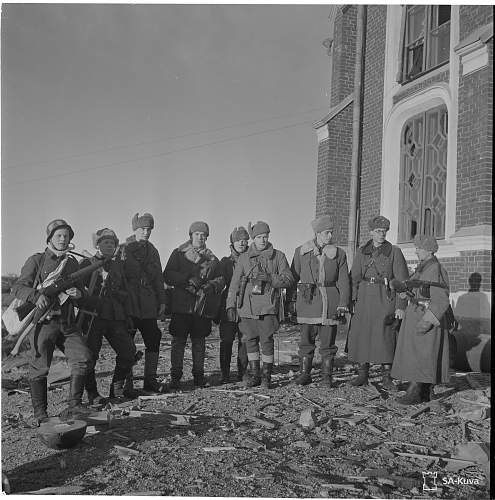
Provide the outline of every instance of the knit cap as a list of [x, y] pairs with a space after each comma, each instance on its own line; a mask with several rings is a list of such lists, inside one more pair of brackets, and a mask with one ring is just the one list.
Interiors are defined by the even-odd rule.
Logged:
[[243, 226], [238, 226], [240, 227], [235, 227], [230, 236], [230, 240], [231, 244], [232, 244], [237, 241], [243, 240], [249, 240], [249, 235], [247, 231]]

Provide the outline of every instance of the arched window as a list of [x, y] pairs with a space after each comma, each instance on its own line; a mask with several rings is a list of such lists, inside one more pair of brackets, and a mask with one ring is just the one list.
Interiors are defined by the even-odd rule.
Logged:
[[432, 235], [441, 239], [445, 238], [445, 217], [446, 195], [448, 118], [446, 106], [440, 106], [415, 116], [407, 121], [403, 128], [401, 136], [401, 154], [399, 196], [399, 243], [411, 242], [416, 234]]

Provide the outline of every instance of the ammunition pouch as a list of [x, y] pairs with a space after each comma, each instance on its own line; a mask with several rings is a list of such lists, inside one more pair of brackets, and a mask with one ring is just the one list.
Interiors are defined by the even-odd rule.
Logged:
[[305, 303], [311, 303], [314, 297], [316, 291], [317, 285], [313, 283], [298, 283], [297, 285], [298, 293], [300, 293]]

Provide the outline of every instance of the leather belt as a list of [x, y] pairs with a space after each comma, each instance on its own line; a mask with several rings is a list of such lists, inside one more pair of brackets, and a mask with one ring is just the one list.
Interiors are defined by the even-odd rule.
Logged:
[[335, 281], [326, 281], [322, 283], [298, 283], [297, 287], [302, 286], [300, 287], [311, 286], [309, 285], [314, 286], [333, 287], [336, 287], [337, 282]]
[[[363, 281], [366, 281], [372, 284], [385, 284], [386, 282], [384, 278], [374, 277], [362, 277]], [[387, 281], [388, 283], [388, 278]]]

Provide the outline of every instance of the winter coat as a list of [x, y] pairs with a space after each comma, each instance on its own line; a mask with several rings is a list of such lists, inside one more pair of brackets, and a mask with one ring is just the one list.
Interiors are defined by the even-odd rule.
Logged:
[[[420, 264], [411, 279], [415, 279], [440, 283], [446, 287], [428, 286], [430, 298], [427, 297], [428, 291], [420, 288], [413, 289], [415, 297], [409, 301], [404, 319], [400, 329], [391, 375], [398, 380], [437, 384], [442, 383], [447, 383], [449, 379], [449, 332], [446, 324], [445, 313], [449, 305], [449, 281], [447, 273], [435, 257]], [[433, 324], [433, 328], [426, 333], [416, 333], [418, 322], [423, 319]], [[417, 299], [427, 304], [427, 307], [416, 303]]]
[[165, 304], [166, 300], [162, 272], [160, 257], [156, 248], [148, 241], [137, 241], [133, 235], [132, 237], [128, 238], [122, 249], [122, 259], [124, 262], [124, 270], [128, 288], [129, 296], [129, 311], [131, 316], [141, 319], [156, 319], [158, 314], [160, 304]]
[[[353, 317], [350, 324], [348, 338], [348, 356], [350, 360], [361, 363], [367, 362], [388, 364], [392, 363], [396, 344], [396, 331], [391, 325], [385, 324], [388, 315], [393, 315], [396, 309], [405, 310], [407, 301], [401, 298], [387, 284], [383, 283], [384, 278], [389, 281], [394, 278], [402, 281], [408, 279], [408, 272], [407, 265], [401, 250], [387, 241], [378, 247], [374, 247], [371, 239], [363, 247], [359, 248], [354, 259], [351, 271], [352, 287], [352, 299], [356, 300]], [[377, 281], [368, 281], [370, 279]]]
[[[269, 243], [266, 249], [259, 251], [253, 243], [245, 253], [241, 254], [234, 270], [227, 297], [226, 308], [237, 308], [238, 316], [242, 318], [253, 318], [258, 320], [260, 316], [269, 315], [278, 315], [281, 297], [281, 289], [289, 287], [295, 283], [286, 258], [282, 251], [277, 250]], [[257, 274], [262, 272], [270, 274], [271, 282], [263, 284], [262, 294], [253, 294], [254, 281]], [[242, 305], [237, 304], [237, 296], [241, 291], [241, 283], [245, 283], [245, 290]]]
[[[67, 261], [60, 276], [66, 276], [79, 270], [79, 265], [76, 259], [71, 256], [58, 256], [48, 248], [43, 252], [35, 254], [29, 257], [21, 269], [20, 277], [12, 287], [12, 294], [17, 298], [26, 302], [36, 303], [40, 294], [36, 287], [44, 281], [51, 272], [55, 271], [64, 258], [67, 257]], [[74, 321], [74, 316], [73, 305], [79, 306], [79, 300], [70, 297], [61, 306], [56, 302], [52, 309], [55, 315], [59, 315], [62, 321], [67, 324], [72, 324]], [[35, 282], [39, 270], [39, 277], [37, 283]], [[82, 291], [82, 284], [78, 287]]]
[[333, 245], [326, 245], [321, 251], [313, 239], [296, 248], [291, 267], [291, 271], [298, 285], [288, 292], [289, 298], [296, 298], [297, 323], [306, 324], [337, 325], [338, 321], [331, 318], [335, 314], [338, 306], [348, 307], [350, 300], [350, 286], [346, 255], [343, 250]]
[[[128, 294], [124, 270], [124, 263], [120, 260], [113, 259], [106, 262], [104, 266], [96, 270], [85, 278], [84, 283], [88, 290], [89, 297], [85, 300], [84, 304], [91, 310], [96, 311], [100, 319], [109, 320], [127, 320], [129, 308], [128, 305], [129, 294]], [[98, 261], [97, 257], [83, 259], [80, 263], [80, 267], [83, 268], [92, 264]]]
[[227, 322], [226, 307], [227, 296], [232, 278], [234, 268], [241, 254], [237, 253], [231, 245], [231, 255], [224, 257], [220, 260], [220, 273], [223, 277], [225, 281], [225, 287], [222, 293], [222, 295], [219, 315], [217, 319], [220, 322]]
[[[166, 284], [173, 286], [172, 293], [172, 313], [189, 314], [196, 314], [202, 317], [213, 317], [212, 309], [215, 309], [214, 317], [219, 313], [221, 293], [225, 285], [225, 281], [220, 271], [219, 262], [216, 256], [207, 248], [198, 251], [192, 246], [191, 242], [187, 241], [172, 252], [163, 273]], [[200, 288], [196, 289], [189, 284], [188, 280], [193, 277], [199, 278], [201, 282]], [[203, 291], [209, 283], [212, 288], [212, 293], [205, 295]]]

